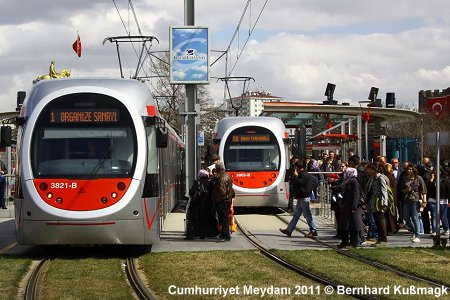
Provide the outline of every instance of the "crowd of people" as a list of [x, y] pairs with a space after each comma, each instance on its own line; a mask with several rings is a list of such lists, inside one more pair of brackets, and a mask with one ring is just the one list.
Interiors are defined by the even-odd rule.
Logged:
[[218, 237], [218, 242], [223, 242], [230, 241], [230, 214], [232, 202], [234, 195], [231, 176], [226, 172], [225, 167], [219, 156], [215, 155], [212, 160], [214, 163], [207, 168], [199, 170], [198, 177], [194, 182], [189, 191], [190, 198], [187, 215], [187, 222], [186, 239], [192, 239], [196, 237], [203, 239], [206, 237]]
[[[300, 217], [303, 213], [309, 227], [309, 232], [305, 237], [312, 237], [318, 235], [314, 220], [310, 210], [309, 204], [317, 195], [314, 187], [309, 179], [314, 177], [328, 184], [331, 190], [331, 207], [335, 215], [337, 230], [335, 237], [341, 239], [338, 248], [345, 248], [365, 246], [386, 246], [388, 242], [388, 236], [397, 233], [402, 227], [411, 232], [411, 242], [420, 244], [420, 239], [425, 233], [434, 236], [442, 224], [441, 234], [449, 236], [449, 227], [450, 169], [449, 163], [443, 163], [439, 170], [435, 169], [430, 158], [425, 157], [419, 166], [406, 161], [400, 167], [398, 158], [392, 158], [390, 162], [382, 155], [375, 164], [360, 160], [359, 156], [349, 153], [348, 161], [342, 160], [331, 151], [323, 152], [320, 160], [292, 156], [291, 161], [291, 167], [288, 173], [290, 192], [290, 208], [294, 211], [292, 219], [287, 228], [280, 228], [281, 232], [290, 237]], [[437, 208], [439, 204], [440, 224], [436, 220]], [[437, 187], [439, 183], [439, 203], [437, 203]], [[437, 171], [440, 176], [440, 180], [437, 184]], [[307, 172], [323, 172], [311, 174]], [[295, 208], [292, 203], [296, 203]]]
[[[359, 156], [350, 152], [348, 161], [344, 161], [332, 151], [322, 153], [321, 160], [292, 156], [287, 176], [289, 183], [289, 205], [293, 213], [292, 219], [286, 228], [279, 228], [280, 232], [287, 236], [291, 236], [301, 216], [305, 216], [309, 229], [305, 237], [317, 237], [318, 232], [309, 203], [318, 197], [320, 182], [327, 183], [331, 192], [331, 208], [334, 212], [336, 223], [336, 238], [340, 238], [339, 248], [361, 247], [370, 245], [380, 247], [388, 245], [388, 236], [396, 233], [404, 227], [411, 232], [411, 242], [420, 244], [420, 238], [426, 234], [435, 235], [442, 224], [441, 234], [449, 235], [450, 166], [448, 162], [441, 165], [439, 170], [435, 169], [430, 158], [424, 157], [422, 164], [416, 165], [406, 161], [400, 166], [399, 159], [394, 157], [389, 162], [383, 155], [374, 163], [360, 160]], [[198, 177], [189, 191], [190, 198], [188, 213], [187, 239], [211, 237], [218, 237], [218, 241], [230, 241], [230, 212], [234, 194], [231, 179], [219, 157], [215, 155], [212, 160], [213, 164], [199, 171]], [[439, 205], [440, 223], [435, 220]], [[437, 171], [440, 176], [439, 184], [437, 180]]]

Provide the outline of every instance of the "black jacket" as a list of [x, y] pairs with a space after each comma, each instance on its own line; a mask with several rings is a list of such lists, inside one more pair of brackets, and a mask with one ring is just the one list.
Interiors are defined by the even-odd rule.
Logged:
[[295, 174], [292, 178], [292, 194], [293, 198], [305, 198], [310, 197], [313, 189], [313, 180], [310, 175], [307, 171], [303, 170], [296, 177]]
[[[440, 188], [440, 200], [445, 199], [449, 199], [450, 195], [450, 178], [445, 177], [441, 175]], [[433, 183], [431, 180], [427, 185], [426, 183], [427, 189], [427, 194], [428, 198], [431, 198], [436, 199], [437, 197], [437, 189], [435, 181], [436, 181], [436, 177]]]

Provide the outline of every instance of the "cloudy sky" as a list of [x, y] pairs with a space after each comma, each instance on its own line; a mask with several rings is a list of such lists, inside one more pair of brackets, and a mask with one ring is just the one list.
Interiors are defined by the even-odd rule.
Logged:
[[[366, 100], [371, 86], [379, 87], [379, 97], [384, 101], [386, 92], [396, 92], [397, 103], [410, 106], [417, 105], [417, 92], [422, 89], [443, 89], [450, 86], [450, 0], [378, 0], [372, 1], [350, 0], [269, 0], [242, 54], [236, 64], [237, 58], [266, 0], [252, 0], [230, 50], [229, 67], [235, 64], [232, 76], [251, 76], [256, 80], [249, 89], [269, 91], [290, 101], [325, 101], [324, 91], [328, 82], [336, 83], [335, 100], [349, 102]], [[30, 89], [32, 80], [47, 72], [52, 59], [56, 62], [56, 70], [71, 68], [73, 76], [119, 77], [119, 72], [115, 46], [109, 43], [101, 45], [105, 37], [139, 33], [127, 0], [115, 0], [121, 19], [112, 0], [94, 0], [61, 1], [49, 0], [31, 1], [1, 0], [0, 8], [0, 111], [12, 111], [16, 107], [16, 91]], [[211, 50], [225, 50], [228, 46], [247, 2], [246, 0], [196, 0], [195, 5], [195, 24], [210, 26]], [[184, 25], [184, 0], [132, 0], [133, 5], [143, 34], [156, 36], [161, 44], [154, 44], [151, 50], [160, 51], [169, 50], [169, 25]], [[216, 102], [223, 102], [223, 84], [212, 79], [209, 88]], [[210, 69], [213, 77], [225, 77], [225, 60], [221, 59]], [[79, 60], [71, 47], [79, 31], [84, 52]], [[134, 69], [136, 57], [130, 54], [122, 60], [127, 73]], [[243, 88], [232, 87], [234, 93]], [[212, 61], [219, 54], [214, 51]]]

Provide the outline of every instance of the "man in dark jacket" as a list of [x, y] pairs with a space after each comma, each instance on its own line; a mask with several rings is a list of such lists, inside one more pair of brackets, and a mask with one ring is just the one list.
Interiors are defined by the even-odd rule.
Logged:
[[310, 198], [313, 188], [313, 179], [305, 169], [303, 163], [300, 161], [298, 161], [295, 166], [292, 181], [292, 191], [293, 199], [297, 201], [295, 212], [291, 221], [286, 229], [279, 229], [284, 235], [290, 236], [294, 230], [299, 219], [303, 212], [308, 225], [310, 230], [308, 234], [304, 235], [307, 237], [312, 237], [317, 236], [317, 229], [315, 224], [313, 218], [310, 208]]
[[295, 163], [299, 161], [300, 159], [301, 158], [297, 155], [293, 155], [290, 160], [290, 164], [289, 168], [286, 173], [286, 181], [289, 182], [289, 193], [288, 208], [291, 212], [292, 211], [294, 210], [293, 206], [292, 189], [292, 180], [295, 169]]
[[229, 213], [232, 201], [234, 194], [232, 187], [232, 181], [231, 177], [225, 170], [224, 164], [221, 162], [215, 163], [215, 169], [217, 172], [217, 180], [213, 188], [212, 194], [212, 198], [216, 204], [216, 209], [218, 217], [218, 220], [221, 225], [221, 233], [219, 241], [230, 241], [230, 232], [229, 225], [230, 227]]
[[365, 169], [361, 164], [360, 158], [358, 155], [354, 155], [349, 158], [349, 159], [348, 163], [349, 167], [355, 168], [357, 171], [357, 177], [358, 183], [362, 190], [366, 192], [366, 187], [369, 177], [366, 170]]
[[[424, 157], [420, 166], [418, 166], [419, 175], [423, 178], [427, 187], [427, 189], [431, 187], [431, 185], [436, 185], [433, 183], [431, 183], [431, 176], [434, 171], [433, 163], [429, 157]], [[427, 234], [431, 233], [431, 225], [429, 204], [421, 211], [421, 216], [422, 220], [424, 233]]]

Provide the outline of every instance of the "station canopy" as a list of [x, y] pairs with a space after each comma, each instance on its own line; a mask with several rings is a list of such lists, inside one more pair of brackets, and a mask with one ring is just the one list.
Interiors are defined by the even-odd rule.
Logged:
[[[349, 120], [347, 118], [361, 116], [368, 113], [369, 108], [365, 102], [362, 106], [338, 105], [323, 105], [319, 103], [289, 102], [264, 102], [264, 108], [260, 116], [265, 116], [276, 117], [282, 120], [287, 128], [296, 128], [309, 123], [318, 116], [329, 115], [335, 122], [341, 120]], [[376, 119], [383, 121], [401, 122], [402, 121], [411, 121], [421, 116], [420, 113], [404, 109], [390, 108], [370, 107], [370, 116], [371, 120]]]

